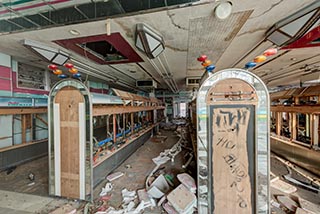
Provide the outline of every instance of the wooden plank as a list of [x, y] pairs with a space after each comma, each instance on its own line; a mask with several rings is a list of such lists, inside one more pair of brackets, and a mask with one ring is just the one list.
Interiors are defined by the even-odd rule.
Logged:
[[27, 118], [25, 114], [21, 115], [21, 127], [22, 131], [21, 129], [22, 137], [21, 135], [22, 139], [22, 144], [26, 143], [26, 136], [27, 122]]
[[292, 124], [291, 122], [292, 129], [292, 133], [291, 138], [294, 140], [298, 139], [297, 138], [297, 114], [295, 113], [291, 113], [292, 115]]
[[24, 143], [26, 144], [20, 144], [7, 147], [3, 148], [0, 149], [0, 153], [3, 152], [16, 149], [27, 146], [30, 146], [34, 144], [41, 143], [48, 141], [48, 139], [43, 139], [41, 140], [35, 141]]
[[47, 126], [48, 126], [48, 122], [46, 121], [42, 118], [40, 118], [42, 117], [37, 114], [35, 114], [36, 118], [41, 121], [41, 122]]
[[98, 116], [110, 114], [118, 114], [135, 112], [146, 111], [150, 111], [156, 109], [163, 109], [166, 107], [160, 106], [109, 106], [105, 105], [107, 106], [93, 106], [93, 116]]
[[214, 213], [226, 213], [249, 214], [254, 213], [254, 184], [250, 183], [255, 180], [250, 175], [249, 162], [248, 141], [249, 137], [254, 137], [246, 135], [249, 127], [249, 121], [251, 112], [249, 107], [237, 107], [232, 108], [216, 107], [212, 108], [212, 131], [212, 158], [214, 207]]
[[304, 114], [308, 113], [312, 114], [312, 113], [316, 114], [320, 114], [320, 106], [318, 105], [302, 105], [300, 106], [271, 106], [270, 109], [273, 112], [289, 112], [300, 113], [304, 113]]
[[277, 112], [276, 115], [276, 133], [277, 135], [281, 135], [282, 123], [282, 112]]
[[[80, 169], [79, 162], [79, 125], [75, 125], [79, 123], [79, 103], [84, 103], [84, 98], [82, 94], [76, 89], [72, 87], [65, 87], [60, 90], [57, 94], [55, 98], [55, 103], [59, 103], [60, 107], [60, 146], [61, 170], [61, 196], [65, 197], [76, 198], [80, 198], [80, 177], [79, 173]], [[74, 176], [62, 176], [62, 175], [70, 174]], [[68, 124], [72, 124], [69, 127]]]
[[0, 108], [0, 115], [7, 115], [24, 114], [35, 114], [39, 113], [39, 114], [43, 113], [47, 113], [47, 108], [41, 108], [43, 107], [37, 108], [14, 108], [10, 107], [12, 108]]

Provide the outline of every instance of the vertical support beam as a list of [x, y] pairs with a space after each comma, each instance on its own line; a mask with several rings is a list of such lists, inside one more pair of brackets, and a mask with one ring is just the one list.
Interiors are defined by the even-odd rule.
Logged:
[[26, 143], [26, 135], [27, 123], [27, 119], [26, 115], [27, 116], [26, 114], [22, 114], [21, 117], [21, 124], [22, 132], [21, 130], [22, 136], [22, 142], [23, 144]]
[[113, 140], [115, 144], [116, 140], [116, 133], [117, 135], [116, 130], [116, 114], [113, 114]]
[[[133, 135], [134, 127], [134, 116], [132, 112], [131, 114], [131, 132]], [[131, 103], [132, 107], [134, 105], [134, 101], [132, 99]]]
[[305, 135], [306, 137], [310, 137], [310, 115], [308, 114], [306, 114], [306, 122], [305, 127], [306, 125], [305, 130]]
[[122, 114], [123, 124], [123, 128], [122, 126], [123, 130], [123, 138], [125, 138], [126, 125], [126, 121], [124, 120], [126, 120], [125, 113]]
[[299, 97], [295, 97], [294, 100], [294, 104], [297, 105], [301, 102], [299, 102]]
[[292, 139], [292, 128], [293, 130], [292, 121], [293, 113], [287, 113], [288, 119], [288, 123], [289, 131]]
[[79, 185], [80, 199], [85, 200], [86, 191], [85, 182], [86, 184], [85, 170], [86, 150], [86, 130], [85, 111], [85, 104], [83, 103], [79, 103], [79, 145], [80, 143], [79, 150]]
[[282, 112], [276, 112], [276, 134], [280, 136], [281, 135], [282, 123]]
[[312, 128], [313, 126], [312, 135], [312, 146], [315, 147], [319, 147], [319, 131], [318, 133], [319, 125], [319, 115], [312, 115], [313, 119], [313, 124]]
[[[106, 118], [106, 128], [107, 130], [106, 129], [107, 133], [108, 134], [110, 129], [110, 125], [109, 118], [110, 120], [110, 115], [107, 115]], [[108, 137], [109, 137], [109, 136], [108, 135]]]
[[292, 121], [291, 125], [292, 127], [292, 131], [291, 138], [294, 140], [298, 139], [297, 138], [297, 127], [298, 129], [297, 124], [297, 117], [296, 113], [290, 113], [292, 114], [292, 118], [291, 122]]

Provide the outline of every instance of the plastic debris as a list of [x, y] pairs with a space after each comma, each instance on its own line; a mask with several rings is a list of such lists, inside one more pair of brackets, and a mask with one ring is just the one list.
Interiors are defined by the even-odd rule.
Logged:
[[105, 196], [107, 193], [111, 191], [113, 187], [111, 183], [106, 183], [105, 187], [103, 188], [102, 189], [99, 195], [101, 196]]
[[180, 182], [191, 192], [195, 194], [197, 189], [195, 181], [190, 175], [186, 173], [181, 173], [183, 174], [178, 174], [177, 177]]
[[270, 181], [270, 186], [285, 193], [289, 194], [293, 193], [297, 191], [297, 188], [279, 179], [279, 177], [276, 177]]
[[128, 204], [136, 198], [137, 196], [135, 191], [130, 191], [126, 189], [123, 189], [122, 192], [123, 201], [123, 205], [127, 205]]
[[175, 210], [179, 213], [192, 213], [193, 208], [196, 207], [197, 201], [196, 196], [192, 193], [182, 184], [181, 183], [178, 187], [168, 194], [167, 198], [169, 203], [170, 203]]
[[106, 177], [107, 180], [111, 182], [112, 181], [121, 177], [125, 174], [121, 172], [116, 172], [112, 174], [111, 174]]

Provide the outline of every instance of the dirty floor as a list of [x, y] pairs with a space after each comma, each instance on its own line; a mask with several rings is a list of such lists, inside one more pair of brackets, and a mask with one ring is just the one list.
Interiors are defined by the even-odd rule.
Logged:
[[[47, 213], [57, 209], [65, 207], [67, 211], [59, 210], [54, 214], [62, 213], [66, 213], [76, 208], [81, 214], [85, 203], [74, 200], [60, 199], [52, 197], [48, 197], [48, 165], [47, 156], [19, 166], [8, 174], [6, 171], [0, 173], [0, 214]], [[108, 204], [116, 208], [121, 208], [122, 201], [121, 190], [125, 188], [129, 190], [138, 190], [144, 188], [146, 178], [155, 166], [151, 159], [159, 155], [159, 153], [173, 146], [179, 138], [174, 132], [162, 130], [162, 135], [167, 135], [168, 139], [164, 143], [156, 142], [149, 140], [115, 170], [115, 172], [124, 172], [123, 176], [111, 182], [114, 186]], [[181, 166], [185, 163], [184, 151], [177, 156], [174, 162], [169, 162], [165, 164], [165, 168], [161, 169], [166, 173], [174, 176], [184, 171]], [[271, 170], [274, 175], [271, 179], [277, 176], [282, 180], [289, 183], [283, 179], [283, 175], [288, 174], [288, 170], [284, 164], [275, 158], [274, 154], [271, 155]], [[320, 197], [318, 194], [295, 185], [298, 191], [291, 195], [297, 196], [320, 206]], [[98, 201], [101, 188], [105, 186], [107, 179], [98, 185], [94, 190], [94, 197], [96, 202]], [[271, 196], [274, 200], [276, 195], [289, 195], [274, 188], [271, 188]], [[164, 213], [159, 207], [152, 210], [149, 207], [144, 213], [155, 214]], [[272, 214], [285, 214], [285, 212], [281, 209], [272, 206]], [[35, 174], [35, 183], [31, 186], [32, 182], [27, 178], [30, 173]], [[305, 179], [292, 170], [292, 176], [300, 180]], [[188, 171], [189, 175], [195, 173], [193, 169], [193, 171]], [[180, 182], [175, 179], [174, 182], [176, 185]]]

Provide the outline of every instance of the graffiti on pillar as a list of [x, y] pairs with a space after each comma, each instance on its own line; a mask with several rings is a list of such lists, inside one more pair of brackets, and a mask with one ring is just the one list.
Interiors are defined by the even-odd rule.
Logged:
[[247, 144], [248, 138], [247, 130], [249, 126], [250, 108], [243, 107], [233, 108], [226, 108], [221, 107], [212, 109], [212, 129], [213, 135], [212, 142], [213, 184], [214, 206], [214, 213], [227, 213], [248, 214], [253, 213], [252, 202], [252, 194], [254, 194], [249, 173], [249, 164]]

